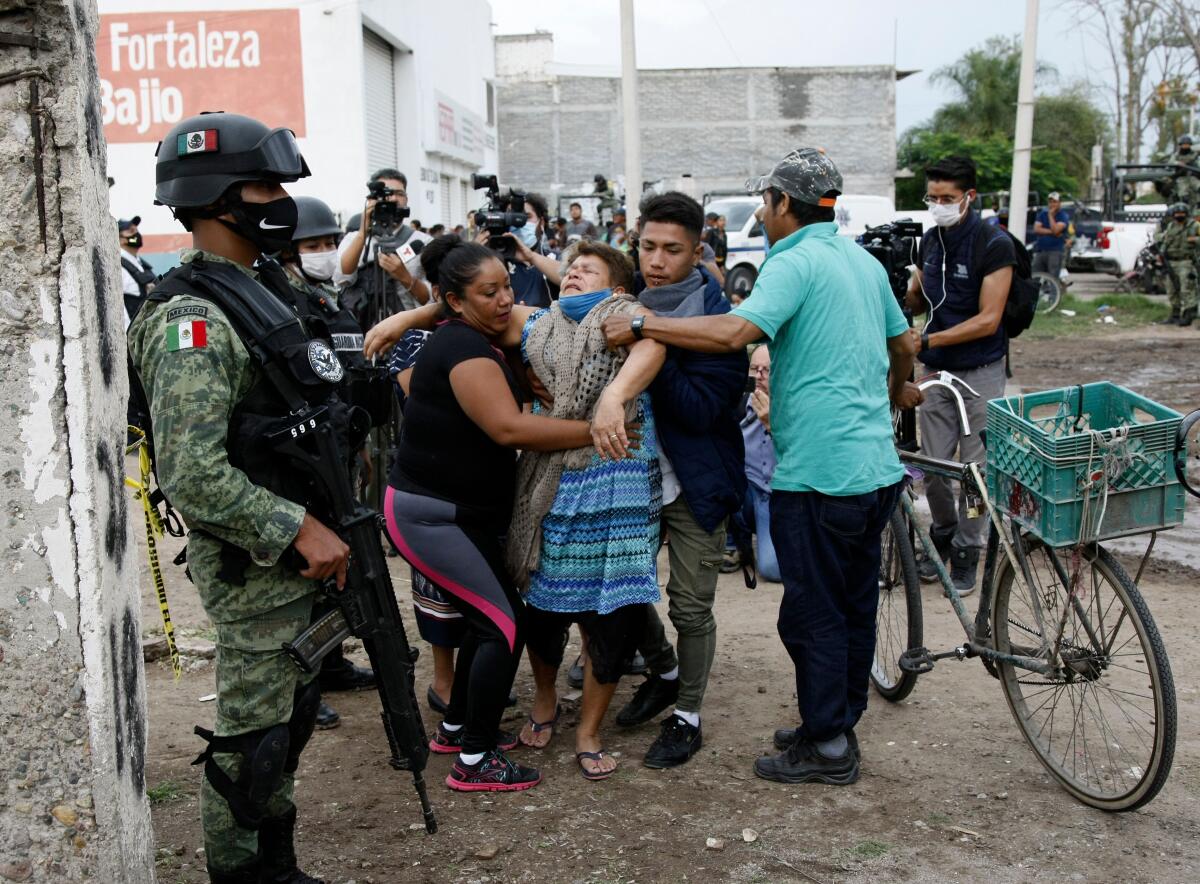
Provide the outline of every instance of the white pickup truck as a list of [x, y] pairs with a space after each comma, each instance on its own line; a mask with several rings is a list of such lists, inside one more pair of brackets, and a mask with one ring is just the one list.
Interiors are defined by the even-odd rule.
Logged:
[[[754, 217], [755, 210], [763, 203], [760, 196], [731, 196], [714, 199], [705, 205], [705, 213], [712, 212], [725, 216], [728, 251], [725, 266], [727, 293], [747, 296], [752, 289], [765, 255], [764, 240], [762, 226]], [[835, 207], [835, 220], [839, 226], [839, 235], [857, 237], [867, 228], [891, 222], [897, 215], [891, 199], [880, 196], [845, 194], [838, 198]]]

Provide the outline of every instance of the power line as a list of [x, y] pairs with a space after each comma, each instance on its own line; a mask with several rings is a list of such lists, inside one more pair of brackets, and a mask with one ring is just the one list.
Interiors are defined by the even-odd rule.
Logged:
[[739, 66], [744, 66], [741, 58], [711, 7], [709, 0], [702, 0], [710, 18], [727, 45], [733, 55]]

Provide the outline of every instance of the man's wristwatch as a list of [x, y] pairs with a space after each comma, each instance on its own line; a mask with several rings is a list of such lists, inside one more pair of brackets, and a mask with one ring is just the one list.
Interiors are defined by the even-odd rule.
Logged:
[[923, 331], [920, 336], [920, 352], [924, 352], [928, 350], [930, 345], [929, 342], [929, 333]]
[[633, 335], [636, 340], [643, 340], [643, 328], [645, 320], [645, 315], [639, 315], [632, 319], [630, 328]]

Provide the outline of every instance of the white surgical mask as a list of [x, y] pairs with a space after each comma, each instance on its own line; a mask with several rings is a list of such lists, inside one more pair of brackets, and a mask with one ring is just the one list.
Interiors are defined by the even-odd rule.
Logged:
[[928, 206], [928, 210], [935, 224], [944, 228], [953, 226], [958, 223], [962, 216], [964, 207], [964, 202], [956, 202], [948, 205], [935, 203]]
[[337, 263], [338, 253], [335, 249], [324, 252], [300, 253], [300, 262], [305, 275], [320, 281], [327, 281], [332, 278]]

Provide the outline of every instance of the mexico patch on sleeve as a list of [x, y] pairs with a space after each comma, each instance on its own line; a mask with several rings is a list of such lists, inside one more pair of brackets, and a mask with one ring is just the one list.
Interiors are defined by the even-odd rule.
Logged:
[[207, 347], [206, 320], [193, 320], [180, 322], [168, 325], [166, 331], [166, 340], [168, 353], [181, 350]]

